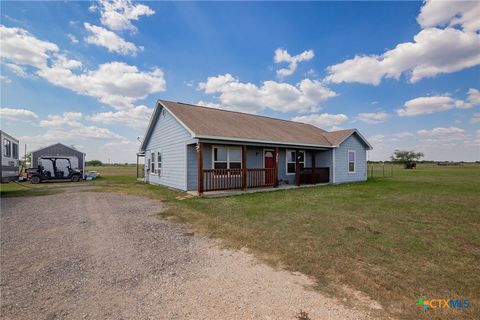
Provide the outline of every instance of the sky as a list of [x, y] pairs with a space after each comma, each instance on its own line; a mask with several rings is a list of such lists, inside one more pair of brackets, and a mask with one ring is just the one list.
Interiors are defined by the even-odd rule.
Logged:
[[480, 2], [415, 1], [397, 2], [134, 2], [124, 0], [102, 1], [1, 2], [0, 66], [1, 70], [1, 129], [21, 140], [21, 151], [27, 143], [27, 152], [57, 142], [72, 145], [87, 154], [87, 160], [97, 159], [107, 162], [133, 162], [157, 98], [264, 115], [313, 124], [328, 131], [356, 127], [374, 147], [368, 156], [370, 160], [387, 160], [396, 149], [424, 152], [426, 160], [480, 161]]

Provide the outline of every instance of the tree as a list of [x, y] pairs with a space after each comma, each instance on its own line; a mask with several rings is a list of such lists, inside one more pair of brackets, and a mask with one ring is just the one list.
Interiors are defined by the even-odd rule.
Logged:
[[88, 166], [101, 166], [104, 164], [99, 160], [89, 160], [91, 161], [87, 161], [86, 164]]
[[415, 167], [416, 167], [416, 161], [420, 160], [420, 158], [424, 157], [424, 154], [421, 152], [407, 151], [395, 150], [394, 154], [391, 156], [391, 160], [397, 163], [400, 163], [404, 165], [405, 169], [411, 169]]

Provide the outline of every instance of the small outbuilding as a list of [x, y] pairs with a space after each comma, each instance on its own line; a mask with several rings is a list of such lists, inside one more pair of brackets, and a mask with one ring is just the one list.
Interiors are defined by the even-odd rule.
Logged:
[[64, 157], [69, 158], [73, 170], [77, 169], [81, 171], [83, 178], [85, 174], [84, 170], [85, 166], [85, 158], [86, 154], [70, 146], [67, 146], [61, 143], [58, 143], [51, 145], [31, 152], [31, 167], [33, 168], [38, 166], [41, 161], [42, 157]]

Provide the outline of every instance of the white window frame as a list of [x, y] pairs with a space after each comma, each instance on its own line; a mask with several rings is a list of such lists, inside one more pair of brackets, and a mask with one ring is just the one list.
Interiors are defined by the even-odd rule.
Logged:
[[[3, 155], [6, 157], [10, 158], [12, 155], [12, 141], [11, 141], [8, 139], [4, 138], [3, 141], [2, 147], [3, 151]], [[6, 143], [8, 143], [8, 149], [6, 144]]]
[[[356, 151], [354, 150], [348, 150], [347, 155], [347, 170], [349, 174], [355, 174], [356, 172], [356, 162], [357, 158], [356, 155]], [[354, 156], [353, 163], [353, 171], [350, 171], [350, 163], [351, 163], [350, 159], [350, 155], [352, 152]]]
[[[156, 165], [157, 175], [160, 176], [162, 176], [163, 172], [163, 154], [162, 150], [157, 150], [155, 154], [156, 154], [156, 159], [155, 157]], [[158, 161], [158, 158], [160, 155], [161, 161]]]
[[[212, 163], [212, 169], [215, 169], [215, 163], [218, 162], [226, 162], [227, 164], [227, 168], [225, 169], [231, 169], [230, 164], [231, 162], [236, 163], [240, 163], [240, 168], [235, 168], [237, 169], [241, 169], [242, 167], [243, 149], [241, 146], [237, 146], [217, 145], [212, 145], [212, 151], [211, 149], [212, 159], [211, 157]], [[215, 151], [214, 153], [215, 148], [226, 148], [227, 152], [227, 157], [226, 161], [215, 161]], [[240, 161], [231, 161], [230, 158], [230, 149], [239, 149], [240, 151]]]
[[[291, 149], [287, 149], [286, 152], [285, 165], [286, 175], [295, 175], [295, 172], [291, 173], [288, 172], [288, 165], [289, 163], [293, 163], [296, 164], [296, 161], [293, 162], [289, 161], [288, 156], [289, 156], [289, 152], [294, 152], [297, 150]], [[305, 167], [306, 158], [306, 154], [305, 150], [299, 150], [298, 152], [303, 154], [304, 155], [303, 162], [301, 161], [298, 163], [303, 163], [304, 169]], [[299, 155], [295, 154], [296, 157]]]
[[17, 143], [13, 142], [12, 141], [11, 148], [11, 152], [12, 158], [17, 159], [19, 159], [19, 145]]
[[150, 153], [151, 163], [150, 174], [155, 174], [156, 172], [155, 173], [156, 168], [155, 153], [156, 152], [152, 151]]

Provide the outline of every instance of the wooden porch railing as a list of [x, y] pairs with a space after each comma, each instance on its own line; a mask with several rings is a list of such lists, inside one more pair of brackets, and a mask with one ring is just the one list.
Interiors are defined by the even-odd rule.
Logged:
[[204, 191], [216, 191], [220, 190], [241, 189], [242, 187], [242, 169], [203, 169], [204, 181]]
[[[216, 191], [223, 190], [242, 189], [243, 185], [243, 169], [203, 169], [204, 191]], [[276, 180], [275, 175], [277, 171], [273, 168], [246, 168], [246, 187], [250, 188], [275, 186]]]
[[275, 181], [276, 183], [275, 177], [275, 168], [256, 168], [254, 169], [247, 169], [247, 187], [250, 188], [275, 186]]
[[[243, 179], [244, 171], [239, 168], [237, 169], [204, 169], [203, 172], [204, 188], [202, 189], [206, 192], [211, 191], [230, 190], [243, 188]], [[273, 168], [246, 168], [246, 188], [273, 187], [276, 183], [276, 170]], [[313, 170], [313, 168], [303, 168], [300, 172], [300, 184], [307, 184], [328, 183], [330, 179], [328, 167], [318, 167]]]
[[327, 167], [316, 167], [314, 171], [313, 168], [303, 168], [300, 172], [300, 184], [311, 184], [324, 183], [328, 183], [330, 179], [329, 172], [329, 168]]

